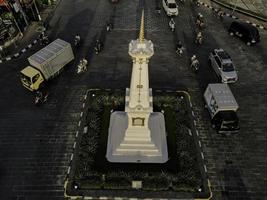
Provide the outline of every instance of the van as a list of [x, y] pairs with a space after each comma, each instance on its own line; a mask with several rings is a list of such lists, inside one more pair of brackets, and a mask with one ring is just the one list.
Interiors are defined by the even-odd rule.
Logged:
[[205, 106], [207, 109], [211, 118], [211, 123], [213, 128], [219, 133], [237, 133], [239, 130], [239, 120], [237, 115], [237, 111], [239, 107], [228, 85], [224, 83], [218, 83], [214, 84], [209, 84], [206, 89], [204, 93]]
[[259, 42], [260, 41], [260, 37], [258, 29], [250, 24], [243, 22], [236, 21], [232, 22], [228, 30], [229, 34], [233, 36], [234, 35], [238, 37], [245, 42], [248, 46], [253, 45]]

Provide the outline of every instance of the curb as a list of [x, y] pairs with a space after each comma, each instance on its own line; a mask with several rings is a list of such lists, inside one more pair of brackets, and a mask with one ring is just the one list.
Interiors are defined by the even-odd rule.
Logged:
[[[235, 20], [239, 19], [244, 21], [249, 24], [253, 25], [253, 26], [263, 30], [267, 30], [267, 28], [261, 25], [257, 24], [254, 23], [249, 21], [250, 20], [245, 20], [237, 17], [228, 13], [224, 12], [223, 11], [223, 16], [229, 17], [233, 19], [237, 19]], [[198, 2], [199, 4], [204, 6], [212, 10], [217, 13], [220, 10], [207, 4], [203, 2], [199, 1]], [[217, 2], [217, 1], [212, 0], [212, 1]]]
[[[64, 184], [64, 197], [67, 198], [74, 200], [83, 199], [90, 199], [103, 200], [107, 199], [114, 200], [153, 200], [151, 199], [160, 200], [168, 200], [165, 198], [133, 198], [124, 197], [96, 196], [72, 196], [67, 194], [67, 187], [69, 183], [69, 178], [72, 165], [72, 162], [76, 145], [77, 143], [78, 136], [80, 131], [82, 118], [84, 114], [83, 109], [84, 111], [86, 101], [88, 96], [88, 93], [92, 91], [97, 91], [102, 89], [97, 88], [94, 89], [91, 89], [87, 90], [82, 101], [82, 109], [80, 114], [80, 118], [78, 124], [77, 130], [75, 136], [75, 141], [72, 148], [73, 152], [70, 157], [70, 161], [67, 169], [66, 176]], [[191, 112], [192, 118], [194, 123], [193, 124], [194, 131], [197, 137], [197, 141], [201, 150], [200, 155], [202, 159], [202, 166], [206, 176], [207, 185], [209, 194], [209, 197], [203, 198], [194, 198], [191, 200], [211, 200], [213, 196], [213, 192], [212, 192], [210, 180], [208, 177], [207, 167], [205, 163], [205, 158], [202, 150], [202, 146], [200, 141], [199, 138], [199, 134], [197, 129], [196, 126], [197, 123], [195, 119], [195, 115], [193, 110], [193, 106], [191, 102], [191, 98], [190, 94], [186, 91], [174, 90], [166, 90], [165, 92], [169, 93], [171, 92], [178, 93], [182, 93], [186, 95], [188, 99], [190, 110], [191, 108]], [[83, 132], [87, 132], [87, 127], [83, 127]], [[156, 90], [156, 92], [164, 92], [164, 90]], [[192, 135], [191, 129], [189, 129], [189, 135]], [[111, 89], [103, 89], [105, 91], [111, 91]], [[121, 89], [115, 89], [115, 91], [121, 91]], [[181, 199], [176, 199], [179, 200], [183, 200]]]
[[6, 62], [17, 58], [23, 54], [28, 50], [32, 48], [35, 45], [41, 40], [40, 37], [41, 35], [45, 33], [45, 31], [44, 31], [37, 37], [38, 38], [34, 40], [24, 48], [20, 50], [20, 51], [16, 53], [11, 56], [10, 56], [0, 59], [0, 63]]

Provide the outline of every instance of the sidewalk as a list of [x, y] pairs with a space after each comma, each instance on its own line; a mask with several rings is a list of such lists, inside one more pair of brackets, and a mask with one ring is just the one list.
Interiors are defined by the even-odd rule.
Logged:
[[14, 57], [18, 57], [21, 53], [25, 53], [26, 49], [30, 48], [34, 45], [38, 43], [36, 39], [38, 39], [40, 34], [45, 30], [44, 25], [48, 25], [48, 23], [53, 14], [54, 11], [61, 0], [55, 0], [53, 4], [49, 6], [48, 6], [43, 10], [40, 13], [40, 14], [42, 21], [37, 22], [35, 21], [31, 22], [31, 23], [23, 33], [23, 36], [19, 35], [15, 37], [10, 45], [4, 49], [4, 54], [3, 58], [0, 59], [2, 62], [10, 60], [10, 58]]
[[[256, 6], [254, 10], [253, 11], [252, 6], [250, 7], [252, 12], [256, 12], [260, 13], [255, 15], [258, 15], [254, 18], [252, 13], [252, 15], [248, 14], [244, 14], [246, 13], [244, 6], [248, 9], [246, 6], [250, 5], [248, 4], [254, 5], [253, 1], [254, 2], [259, 0], [211, 0], [198, 0], [201, 2], [213, 8], [217, 9], [221, 8], [225, 13], [229, 14], [227, 16], [245, 21], [249, 22], [248, 23], [256, 25], [258, 27], [264, 27], [265, 31], [267, 27], [267, 21], [266, 22], [257, 18], [257, 16], [259, 16], [264, 18], [264, 15], [260, 15], [262, 14], [256, 10], [260, 8], [262, 9], [260, 10], [264, 10], [264, 13], [267, 13], [267, 3], [262, 2], [261, 4], [257, 4], [257, 9]], [[227, 1], [230, 2], [233, 4], [223, 3]], [[241, 13], [243, 10], [244, 12], [245, 13]], [[238, 10], [241, 9], [240, 13], [239, 11]], [[265, 17], [267, 18], [267, 14]]]

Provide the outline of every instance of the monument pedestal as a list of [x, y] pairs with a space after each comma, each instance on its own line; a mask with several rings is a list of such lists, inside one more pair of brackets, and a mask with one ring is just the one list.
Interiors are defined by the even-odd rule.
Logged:
[[[166, 136], [164, 116], [161, 112], [154, 112], [150, 114], [148, 122], [148, 130], [143, 132], [141, 127], [140, 132], [135, 129], [131, 133], [131, 129], [127, 129], [128, 127], [128, 116], [126, 112], [116, 111], [111, 114], [109, 131], [106, 157], [109, 162], [132, 163], [165, 163], [168, 159]], [[146, 134], [149, 133], [149, 135]]]

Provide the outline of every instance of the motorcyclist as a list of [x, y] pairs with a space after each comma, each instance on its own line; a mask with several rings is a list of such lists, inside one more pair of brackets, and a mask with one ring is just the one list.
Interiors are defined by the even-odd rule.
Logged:
[[217, 13], [218, 17], [218, 18], [223, 19], [224, 12], [220, 9], [219, 9]]
[[196, 43], [201, 44], [202, 44], [203, 36], [201, 31], [200, 30], [197, 34], [196, 39]]
[[106, 27], [107, 32], [111, 31], [113, 28], [113, 24], [111, 22], [107, 22]]
[[200, 29], [201, 28], [204, 26], [204, 22], [203, 15], [200, 13], [198, 13], [196, 23], [197, 27], [198, 25]]
[[96, 54], [100, 53], [101, 50], [103, 45], [102, 44], [98, 38], [96, 41], [95, 48], [94, 46], [95, 52]]
[[171, 18], [169, 22], [169, 27], [170, 27], [173, 32], [175, 28], [175, 22], [173, 18]]
[[81, 38], [79, 34], [76, 34], [74, 39], [75, 45], [76, 47], [80, 42]]
[[200, 13], [198, 13], [197, 18], [198, 19], [201, 21], [203, 21], [203, 15]]
[[183, 47], [181, 41], [178, 41], [178, 42], [176, 46], [176, 52], [178, 55], [182, 55], [183, 53]]
[[38, 105], [45, 102], [46, 100], [47, 102], [48, 93], [41, 92], [39, 89], [36, 93], [34, 102], [36, 106], [37, 105]]
[[160, 6], [156, 6], [156, 8], [155, 9], [157, 14], [160, 15], [161, 11]]
[[87, 71], [87, 67], [88, 61], [84, 58], [82, 58], [79, 63], [78, 66], [77, 72], [79, 75], [79, 73]]
[[43, 93], [42, 92], [38, 90], [36, 93], [36, 97], [35, 95], [36, 99], [42, 99], [43, 97]]
[[198, 70], [199, 66], [199, 62], [196, 56], [197, 55], [193, 55], [191, 58], [191, 68], [194, 68], [196, 72]]

